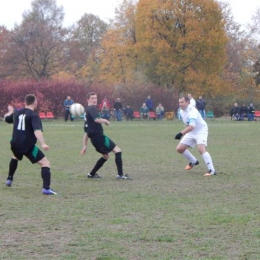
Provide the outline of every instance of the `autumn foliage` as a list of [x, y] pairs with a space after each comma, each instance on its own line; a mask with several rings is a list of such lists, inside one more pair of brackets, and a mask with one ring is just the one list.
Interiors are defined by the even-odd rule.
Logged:
[[62, 112], [62, 100], [69, 94], [80, 101], [88, 90], [95, 90], [102, 97], [107, 94], [112, 101], [118, 96], [126, 102], [138, 109], [144, 98], [149, 94], [153, 96], [156, 102], [161, 102], [169, 109], [177, 109], [179, 95], [191, 92], [196, 97], [202, 95], [213, 104], [211, 108], [217, 112], [223, 101], [230, 106], [233, 101], [251, 103], [256, 103], [260, 92], [259, 81], [259, 50], [256, 36], [253, 40], [251, 36], [259, 32], [260, 10], [255, 15], [255, 26], [251, 28], [248, 34], [240, 30], [240, 26], [233, 21], [227, 4], [214, 0], [122, 0], [116, 9], [115, 19], [107, 23], [94, 15], [85, 13], [73, 26], [65, 29], [62, 25], [64, 15], [63, 8], [56, 5], [56, 0], [33, 0], [32, 5], [32, 10], [24, 13], [22, 22], [9, 31], [4, 26], [0, 26], [0, 87], [5, 95], [0, 97], [0, 106], [2, 110], [10, 102], [19, 103], [29, 91], [37, 94], [40, 102], [40, 109], [45, 110], [51, 109], [59, 116]]

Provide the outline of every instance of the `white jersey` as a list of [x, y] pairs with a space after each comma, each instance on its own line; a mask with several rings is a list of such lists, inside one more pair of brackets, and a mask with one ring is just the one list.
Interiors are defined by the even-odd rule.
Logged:
[[194, 128], [190, 133], [195, 134], [193, 135], [200, 133], [201, 131], [203, 132], [208, 131], [208, 127], [206, 122], [205, 121], [202, 117], [198, 110], [190, 104], [189, 104], [187, 108], [184, 110], [180, 110], [180, 114], [183, 121], [186, 126], [192, 125]]

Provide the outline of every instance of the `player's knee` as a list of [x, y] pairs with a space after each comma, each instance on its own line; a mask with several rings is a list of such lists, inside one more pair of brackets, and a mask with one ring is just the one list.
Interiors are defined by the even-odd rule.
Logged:
[[182, 154], [185, 150], [182, 149], [184, 148], [177, 146], [176, 149], [177, 152]]
[[115, 153], [117, 153], [122, 152], [120, 148], [117, 146], [116, 146], [113, 151]]
[[104, 154], [103, 157], [106, 161], [107, 160], [109, 159], [109, 154]]
[[198, 150], [201, 155], [205, 153], [206, 151], [206, 147], [203, 145], [199, 145], [198, 148]]
[[41, 166], [42, 167], [49, 167], [50, 169], [50, 164], [49, 160], [45, 157], [43, 159], [38, 162]]

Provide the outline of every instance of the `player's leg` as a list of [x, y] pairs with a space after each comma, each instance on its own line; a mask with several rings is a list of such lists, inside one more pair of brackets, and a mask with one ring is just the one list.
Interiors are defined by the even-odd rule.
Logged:
[[103, 158], [102, 156], [96, 163], [94, 167], [91, 171], [92, 172], [88, 173], [87, 177], [90, 178], [101, 178], [97, 173], [97, 172], [109, 158], [109, 154], [103, 154]]
[[10, 187], [12, 186], [13, 178], [14, 175], [18, 165], [18, 159], [14, 156], [13, 156], [10, 161], [9, 166], [9, 170], [7, 179], [6, 184], [6, 186]]
[[203, 144], [198, 144], [198, 149], [208, 169], [207, 173], [203, 176], [208, 176], [215, 175], [216, 173], [213, 163], [211, 156], [206, 150], [206, 146]]
[[53, 190], [50, 188], [51, 180], [51, 176], [50, 163], [46, 156], [45, 155], [42, 159], [37, 162], [41, 167], [41, 175], [43, 182], [43, 186], [42, 193], [45, 195], [56, 195], [57, 193]]
[[122, 180], [132, 180], [126, 173], [124, 176], [123, 172], [123, 168], [122, 153], [121, 149], [117, 146], [115, 146], [113, 150], [113, 151], [115, 155], [115, 163], [117, 168], [118, 176], [117, 174], [117, 179]]
[[43, 186], [42, 193], [45, 195], [53, 195], [58, 194], [50, 188], [51, 180], [51, 176], [50, 163], [49, 161], [42, 151], [36, 146], [34, 146], [34, 147], [31, 151], [24, 155], [34, 164], [36, 163], [39, 164], [41, 167], [41, 175], [43, 182]]
[[176, 149], [178, 153], [182, 154], [182, 155], [185, 159], [189, 161], [189, 164], [184, 168], [187, 170], [189, 170], [193, 168], [194, 166], [199, 164], [199, 162], [196, 158], [196, 157], [192, 155], [192, 153], [187, 149], [190, 147], [194, 147], [195, 145], [195, 140], [187, 134], [188, 135], [185, 135], [177, 146]]
[[123, 174], [123, 166], [122, 157], [122, 153], [121, 149], [117, 146], [115, 146], [113, 150], [113, 151], [115, 154], [115, 162], [117, 169], [119, 177], [120, 176], [124, 175]]
[[208, 170], [206, 174], [203, 176], [208, 176], [215, 175], [216, 173], [211, 156], [206, 150], [207, 142], [207, 133], [204, 133], [198, 137], [197, 141], [198, 145], [198, 149], [206, 165]]
[[98, 136], [91, 138], [91, 142], [92, 144], [95, 148], [98, 153], [102, 154], [102, 156], [96, 163], [92, 170], [87, 175], [88, 178], [101, 178], [97, 173], [97, 172], [104, 164], [109, 158], [109, 154], [112, 150], [112, 148], [110, 148], [110, 139], [107, 137], [103, 135], [104, 136]]

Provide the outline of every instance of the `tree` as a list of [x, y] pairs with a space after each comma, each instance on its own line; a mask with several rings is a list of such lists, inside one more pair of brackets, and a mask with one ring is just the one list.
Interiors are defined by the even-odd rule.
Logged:
[[15, 26], [8, 51], [9, 66], [12, 66], [13, 70], [13, 75], [21, 77], [29, 77], [34, 79], [47, 78], [56, 73], [62, 65], [63, 53], [63, 42], [66, 31], [61, 26], [64, 14], [62, 7], [57, 7], [55, 0], [36, 0], [32, 2], [32, 11], [28, 11], [24, 13], [22, 22], [20, 26]]
[[101, 68], [103, 77], [101, 79], [109, 83], [128, 85], [134, 84], [134, 82], [138, 82], [140, 77], [139, 72], [142, 71], [138, 69], [138, 58], [136, 52], [136, 46], [137, 42], [136, 37], [136, 6], [135, 1], [131, 0], [124, 0], [120, 6], [116, 10], [116, 16], [114, 21], [111, 27], [104, 36], [102, 42], [102, 50], [101, 57], [102, 61]]
[[68, 66], [71, 72], [76, 75], [81, 77], [88, 78], [90, 81], [97, 74], [96, 70], [98, 70], [99, 63], [98, 52], [100, 49], [100, 42], [108, 27], [108, 24], [103, 21], [98, 17], [92, 14], [84, 14], [77, 24], [70, 29], [70, 34], [66, 42], [68, 50]]
[[137, 35], [139, 62], [142, 62], [146, 73], [153, 82], [170, 86], [170, 88], [173, 84], [178, 93], [188, 91], [207, 93], [213, 95], [223, 90], [223, 83], [220, 76], [225, 64], [226, 59], [225, 50], [227, 39], [224, 28], [225, 22], [224, 22], [221, 9], [218, 3], [212, 0], [178, 0], [174, 1], [168, 0], [161, 1], [157, 0], [140, 0], [137, 6]]
[[260, 31], [259, 27], [260, 19], [260, 8], [258, 8], [252, 18], [253, 23], [250, 28], [250, 33], [251, 37], [253, 34], [255, 40], [255, 44], [256, 48], [254, 48], [254, 52], [255, 58], [254, 62], [253, 69], [255, 84], [259, 86], [260, 86], [260, 39]]
[[8, 48], [10, 41], [11, 32], [7, 30], [6, 27], [2, 26], [0, 26], [0, 47], [1, 45], [0, 54], [0, 78], [4, 78], [5, 77], [9, 74], [8, 69], [5, 62], [7, 54]]

